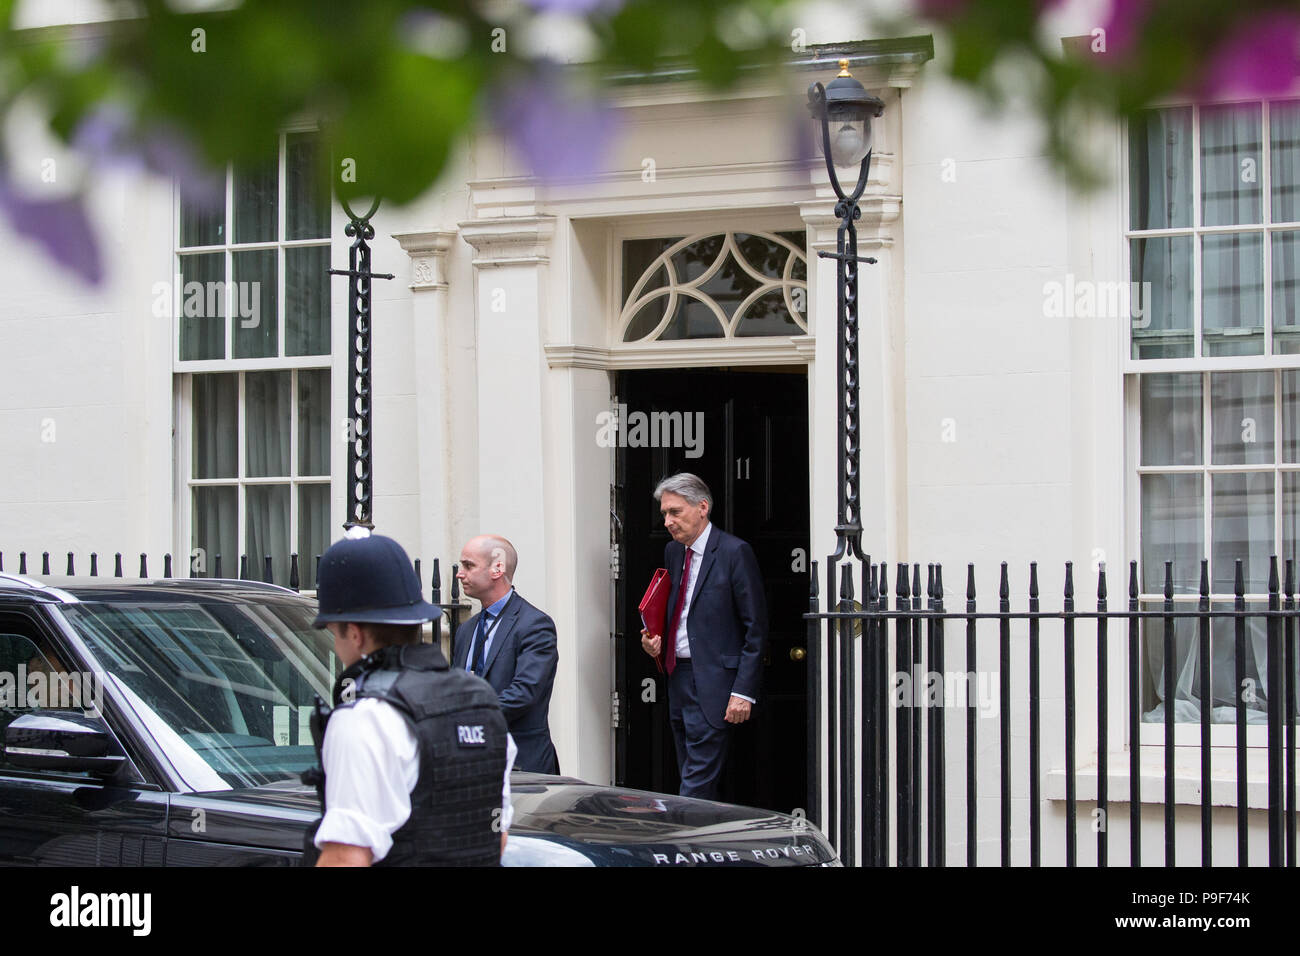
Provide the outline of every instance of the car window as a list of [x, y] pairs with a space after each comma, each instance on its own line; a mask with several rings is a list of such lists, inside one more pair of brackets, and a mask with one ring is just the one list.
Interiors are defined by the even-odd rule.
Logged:
[[309, 604], [213, 602], [146, 604], [84, 602], [62, 608], [63, 615], [85, 641], [87, 649], [192, 789], [203, 791], [261, 785], [291, 778], [316, 764], [308, 720], [315, 696], [330, 697], [336, 666], [328, 634], [312, 629]]
[[[34, 625], [15, 621], [0, 621], [0, 742], [9, 724], [19, 716], [44, 709], [81, 711], [98, 713], [102, 698], [91, 674], [71, 671], [45, 638]], [[16, 771], [22, 769], [11, 766], [0, 745], [0, 769]], [[87, 772], [72, 776], [91, 776]]]

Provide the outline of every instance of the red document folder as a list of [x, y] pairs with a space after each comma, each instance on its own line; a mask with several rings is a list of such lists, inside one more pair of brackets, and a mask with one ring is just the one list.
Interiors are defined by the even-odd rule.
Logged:
[[[651, 635], [661, 635], [666, 625], [668, 600], [670, 589], [670, 576], [666, 569], [657, 569], [639, 605], [639, 609], [644, 626]], [[656, 657], [656, 664], [662, 669], [660, 659]]]

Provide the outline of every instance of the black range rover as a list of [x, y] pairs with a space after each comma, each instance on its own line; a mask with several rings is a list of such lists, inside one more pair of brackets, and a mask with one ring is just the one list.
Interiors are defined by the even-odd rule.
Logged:
[[[338, 668], [328, 632], [311, 629], [316, 602], [295, 592], [254, 582], [198, 579], [136, 581], [109, 578], [37, 579], [0, 574], [0, 865], [289, 865], [297, 863], [304, 829], [320, 813], [315, 791], [302, 784], [298, 775], [316, 764], [307, 721], [315, 694], [327, 700]], [[712, 802], [589, 784], [576, 779], [518, 772], [511, 779], [514, 819], [503, 864], [522, 866], [746, 866], [839, 865], [829, 844], [816, 829], [797, 817]]]

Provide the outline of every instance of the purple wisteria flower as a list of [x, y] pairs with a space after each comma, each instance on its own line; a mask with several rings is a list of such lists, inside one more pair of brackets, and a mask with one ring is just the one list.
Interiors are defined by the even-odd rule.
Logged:
[[155, 124], [138, 133], [130, 115], [118, 104], [104, 103], [88, 114], [78, 126], [72, 137], [72, 146], [86, 156], [93, 165], [132, 169], [142, 169], [173, 179], [187, 202], [206, 208], [219, 208], [224, 198], [224, 176], [203, 164], [195, 151], [179, 133], [165, 125]]
[[528, 6], [537, 12], [567, 14], [585, 16], [597, 13], [612, 15], [624, 6], [625, 0], [525, 0]]
[[1198, 88], [1204, 97], [1238, 96], [1268, 96], [1287, 92], [1300, 69], [1300, 12], [1274, 10], [1259, 14], [1230, 33], [1212, 54]]
[[86, 282], [97, 285], [102, 281], [104, 272], [102, 258], [80, 195], [49, 199], [34, 199], [15, 190], [6, 176], [0, 173], [0, 208], [16, 232], [37, 242], [53, 259], [72, 271]]
[[495, 92], [490, 113], [499, 131], [524, 158], [535, 175], [544, 180], [588, 178], [598, 171], [617, 133], [618, 122], [613, 109], [603, 102], [564, 83], [558, 67], [549, 65], [509, 82]]

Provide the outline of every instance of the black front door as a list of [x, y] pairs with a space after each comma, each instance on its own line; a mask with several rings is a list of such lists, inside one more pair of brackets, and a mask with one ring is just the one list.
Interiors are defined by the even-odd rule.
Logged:
[[709, 370], [628, 371], [618, 374], [616, 390], [621, 412], [615, 506], [621, 520], [619, 593], [618, 689], [621, 698], [615, 775], [619, 785], [676, 793], [679, 781], [668, 715], [666, 680], [640, 646], [638, 602], [655, 569], [663, 566], [663, 549], [669, 538], [651, 494], [659, 479], [680, 471], [694, 472], [709, 485], [714, 499], [713, 523], [752, 545], [764, 577], [769, 619], [769, 639], [764, 656], [763, 687], [751, 720], [735, 730], [722, 792], [723, 800], [787, 812], [806, 807], [807, 673], [804, 657], [809, 515], [807, 380], [804, 368], [789, 371]]

